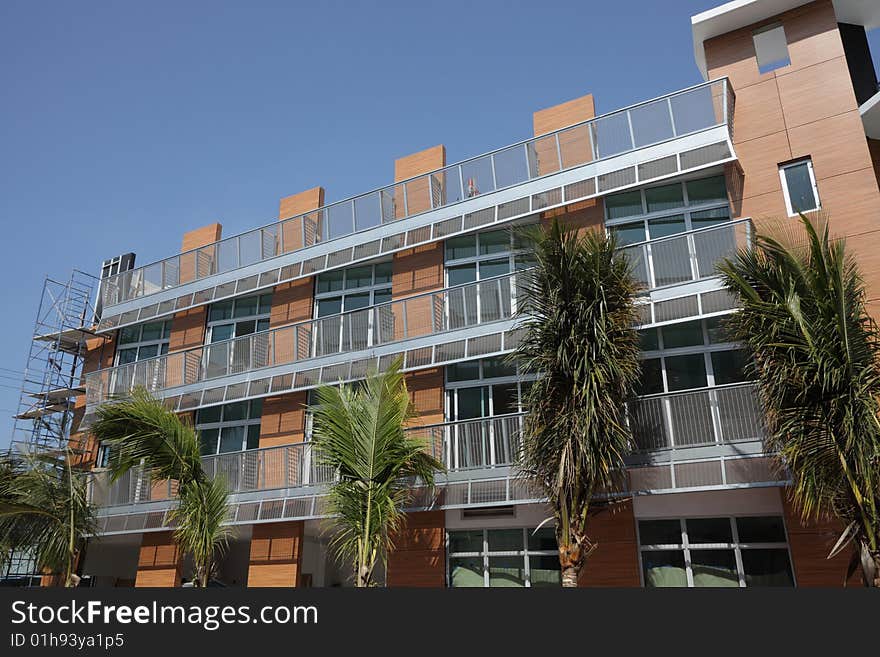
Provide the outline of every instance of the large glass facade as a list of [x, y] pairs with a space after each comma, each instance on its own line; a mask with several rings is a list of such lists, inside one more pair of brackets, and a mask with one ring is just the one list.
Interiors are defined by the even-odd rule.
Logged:
[[638, 529], [643, 583], [645, 587], [789, 587], [794, 585], [794, 581], [783, 519], [778, 516], [753, 516], [749, 517], [723, 517], [639, 520]]
[[526, 528], [458, 530], [448, 532], [447, 584], [451, 587], [526, 587], [557, 586], [561, 585], [559, 558], [554, 528], [543, 527], [537, 530]]

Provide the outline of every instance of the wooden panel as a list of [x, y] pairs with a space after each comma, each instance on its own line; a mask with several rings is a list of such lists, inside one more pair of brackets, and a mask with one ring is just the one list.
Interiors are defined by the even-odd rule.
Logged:
[[307, 404], [307, 391], [301, 391], [263, 399], [263, 404], [260, 434], [260, 448], [289, 444], [300, 443], [304, 441], [305, 419], [305, 411]]
[[784, 131], [785, 127], [781, 103], [778, 91], [777, 82], [774, 78], [736, 90], [736, 101], [734, 115], [734, 142], [739, 150], [738, 143]]
[[211, 244], [221, 239], [222, 231], [222, 225], [219, 223], [213, 223], [184, 233], [182, 240], [181, 252], [184, 252]]
[[313, 307], [314, 277], [309, 277], [274, 286], [270, 319], [270, 327], [274, 328], [312, 319]]
[[830, 177], [865, 169], [872, 169], [872, 164], [861, 120], [857, 112], [852, 111], [789, 130], [792, 158], [811, 157], [821, 196], [822, 181]]
[[784, 75], [778, 75], [777, 80], [785, 121], [788, 129], [857, 109], [856, 99], [844, 56]]
[[632, 503], [626, 502], [615, 507], [616, 512], [612, 513], [606, 510], [591, 518], [588, 525], [588, 535], [598, 546], [588, 559], [580, 574], [578, 587], [637, 587], [641, 585], [638, 561], [638, 549]]
[[181, 560], [178, 548], [174, 542], [172, 532], [152, 532], [143, 534], [139, 555], [135, 587], [161, 587], [166, 588], [179, 586], [181, 581]]
[[743, 182], [743, 199], [771, 192], [777, 192], [782, 195], [781, 186], [778, 169], [778, 164], [792, 159], [787, 134], [783, 131], [736, 145], [736, 151], [745, 174]]
[[299, 521], [267, 523], [253, 525], [250, 548], [247, 586], [251, 588], [260, 587], [297, 587], [302, 558], [304, 522]]
[[418, 417], [418, 424], [429, 424], [444, 422], [444, 401], [443, 397], [444, 385], [444, 371], [443, 367], [439, 367], [405, 374], [406, 384]]
[[324, 203], [324, 188], [319, 186], [293, 195], [288, 196], [280, 199], [278, 219], [281, 220], [295, 216], [321, 207]]
[[557, 216], [562, 223], [582, 229], [591, 228], [604, 228], [604, 202], [602, 198], [595, 198], [571, 204], [541, 213], [542, 220], [548, 221]]
[[[836, 542], [842, 530], [842, 525], [838, 521], [830, 519], [818, 522], [803, 523], [783, 492], [783, 504], [790, 551], [793, 563], [797, 587], [843, 587], [851, 552], [845, 551], [833, 559], [827, 559], [828, 554]], [[861, 586], [860, 574], [849, 579], [848, 586]]]
[[169, 346], [169, 352], [180, 351], [204, 345], [208, 312], [208, 306], [204, 305], [177, 313], [172, 317]]
[[538, 136], [552, 132], [571, 125], [582, 122], [595, 117], [595, 105], [592, 93], [581, 97], [561, 103], [557, 105], [533, 112], [533, 135]]
[[404, 180], [444, 167], [446, 163], [446, 151], [444, 145], [438, 145], [397, 159], [396, 158], [394, 170], [395, 182]]
[[443, 587], [445, 583], [445, 539], [444, 535], [445, 515], [444, 511], [429, 511], [407, 514], [406, 526], [393, 538], [395, 547], [388, 555], [387, 574], [386, 582], [388, 587]]
[[444, 287], [444, 243], [441, 241], [395, 253], [393, 257], [392, 296], [395, 300], [416, 294], [440, 289]]

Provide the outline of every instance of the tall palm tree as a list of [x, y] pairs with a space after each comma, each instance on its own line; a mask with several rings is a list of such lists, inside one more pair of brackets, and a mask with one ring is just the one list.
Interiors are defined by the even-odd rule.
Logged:
[[179, 505], [172, 511], [171, 518], [177, 525], [173, 536], [183, 552], [192, 556], [195, 568], [195, 582], [204, 587], [216, 572], [217, 563], [228, 547], [230, 528], [225, 523], [228, 518], [228, 490], [221, 480], [208, 478], [202, 467], [199, 435], [191, 423], [182, 419], [143, 388], [136, 388], [128, 398], [107, 403], [97, 408], [97, 419], [91, 429], [96, 439], [110, 448], [108, 467], [114, 481], [130, 470], [143, 468], [151, 481], [171, 480], [177, 482]]
[[95, 509], [88, 500], [87, 473], [73, 467], [71, 450], [65, 449], [56, 453], [9, 455], [0, 458], [0, 536], [4, 551], [29, 551], [33, 553], [39, 570], [60, 573], [65, 587], [75, 586], [78, 580], [76, 573], [77, 562], [88, 537], [96, 531]]
[[616, 251], [614, 238], [594, 229], [581, 232], [554, 220], [549, 226], [524, 229], [524, 237], [533, 242], [536, 267], [527, 273], [521, 290], [525, 302], [520, 309], [525, 336], [513, 356], [527, 371], [541, 374], [527, 393], [520, 462], [521, 473], [544, 491], [554, 514], [563, 586], [576, 587], [579, 574], [595, 544], [588, 537], [588, 517], [601, 498], [621, 489], [624, 482], [624, 456], [631, 451], [631, 433], [625, 420], [625, 402], [631, 397], [639, 377], [639, 341], [634, 327], [637, 317], [633, 300], [638, 287], [630, 272], [630, 263]]
[[435, 472], [442, 470], [444, 466], [427, 452], [424, 442], [409, 438], [403, 428], [412, 415], [411, 404], [399, 362], [382, 374], [372, 375], [358, 386], [322, 387], [317, 392], [317, 403], [313, 408], [313, 445], [319, 462], [335, 469], [339, 479], [329, 490], [329, 507], [335, 532], [333, 544], [340, 561], [354, 564], [357, 587], [371, 586], [376, 562], [387, 563], [387, 553], [393, 546], [393, 534], [405, 522], [403, 509], [412, 497], [412, 478], [419, 478], [426, 486], [433, 486]]
[[732, 336], [748, 347], [754, 356], [752, 366], [765, 408], [769, 433], [765, 447], [791, 475], [790, 495], [804, 520], [833, 514], [846, 526], [830, 558], [851, 542], [855, 547], [849, 573], [861, 568], [865, 585], [880, 587], [880, 376], [878, 327], [866, 311], [864, 283], [852, 254], [847, 251], [844, 241], [831, 238], [826, 218], [812, 221], [801, 215], [798, 234], [759, 234], [754, 250], [742, 250], [719, 267], [729, 290], [737, 296], [742, 307], [727, 323]]

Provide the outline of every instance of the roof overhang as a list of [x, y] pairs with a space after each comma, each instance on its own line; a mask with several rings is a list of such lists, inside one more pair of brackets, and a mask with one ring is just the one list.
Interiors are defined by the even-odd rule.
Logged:
[[880, 92], [878, 92], [860, 106], [859, 110], [866, 136], [873, 139], [880, 140]]
[[[812, 0], [734, 0], [691, 17], [695, 59], [697, 65], [704, 79], [708, 79], [707, 67], [703, 44], [707, 40], [766, 19], [808, 3]], [[864, 25], [868, 30], [880, 26], [880, 2], [876, 0], [833, 0], [838, 22]]]

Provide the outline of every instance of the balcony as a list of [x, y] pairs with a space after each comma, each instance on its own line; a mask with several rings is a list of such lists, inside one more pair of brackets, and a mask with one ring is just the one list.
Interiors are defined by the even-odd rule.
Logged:
[[726, 443], [763, 440], [765, 431], [762, 412], [754, 384], [744, 383], [673, 393], [666, 393], [641, 397], [629, 406], [629, 419], [637, 448], [643, 451], [678, 449]]
[[725, 78], [629, 107], [426, 174], [272, 224], [105, 279], [101, 291], [105, 315], [98, 328], [101, 332], [335, 268], [524, 216], [616, 190], [734, 159], [729, 130], [734, 98]]
[[754, 232], [751, 218], [734, 221], [726, 221], [713, 226], [625, 246], [620, 249], [630, 260], [635, 278], [648, 290], [702, 280], [716, 276], [716, 267], [723, 259], [733, 257], [738, 249], [752, 248]]
[[[161, 396], [172, 390], [182, 395], [195, 394], [201, 383], [246, 383], [251, 372], [272, 371], [272, 375], [295, 378], [284, 387], [244, 392], [246, 398], [363, 377], [382, 348], [396, 350], [380, 354], [381, 358], [404, 353], [406, 370], [430, 367], [471, 356], [453, 348], [438, 355], [435, 348], [443, 342], [431, 336], [445, 336], [453, 341], [480, 327], [488, 328], [469, 338], [487, 337], [493, 324], [501, 331], [509, 331], [516, 324], [519, 274], [515, 273], [339, 314], [324, 317], [86, 374], [87, 403], [90, 409], [114, 396], [124, 395], [137, 385]], [[623, 247], [622, 251], [631, 259], [636, 277], [648, 291], [661, 286], [677, 285], [714, 276], [716, 263], [751, 245], [752, 227], [748, 218]], [[182, 398], [177, 410], [191, 410], [200, 406], [230, 400], [224, 391], [208, 394], [203, 389], [197, 401]], [[516, 345], [511, 337], [500, 351], [509, 351]], [[317, 370], [315, 376], [302, 373]], [[485, 351], [475, 355], [492, 355]]]
[[[87, 404], [92, 407], [139, 386], [159, 394], [171, 388], [193, 385], [268, 368], [301, 364], [306, 370], [318, 362], [344, 363], [349, 367], [336, 380], [347, 380], [352, 376], [351, 361], [361, 359], [377, 347], [443, 334], [457, 334], [464, 330], [513, 319], [517, 309], [517, 274], [514, 273], [370, 307], [295, 324], [90, 373], [85, 376]], [[362, 370], [354, 375], [364, 376], [368, 369], [365, 361]], [[435, 364], [433, 356], [424, 366]]]
[[[764, 436], [763, 422], [753, 384], [740, 384], [681, 393], [648, 396], [631, 403], [629, 415], [637, 450], [644, 452], [727, 445], [749, 441], [761, 441]], [[461, 480], [460, 475], [479, 472], [485, 480], [494, 470], [506, 472], [516, 463], [524, 413], [412, 427], [408, 431], [412, 437], [423, 440], [428, 451], [447, 466], [449, 482]], [[233, 494], [251, 493], [260, 491], [301, 489], [300, 493], [288, 492], [293, 496], [315, 495], [315, 489], [333, 481], [334, 471], [315, 462], [310, 442], [203, 457], [202, 464], [209, 477], [222, 476]], [[111, 485], [103, 474], [96, 473], [90, 498], [100, 506], [116, 506], [171, 500], [177, 492], [173, 482], [153, 482], [142, 472], [132, 470]], [[638, 452], [631, 459], [635, 469], [642, 473], [659, 469], [665, 472], [674, 467], [718, 468], [719, 454], [701, 458], [666, 458], [671, 465], [642, 467]], [[758, 444], [749, 456], [761, 454]], [[721, 454], [720, 459], [731, 458], [731, 454]]]

